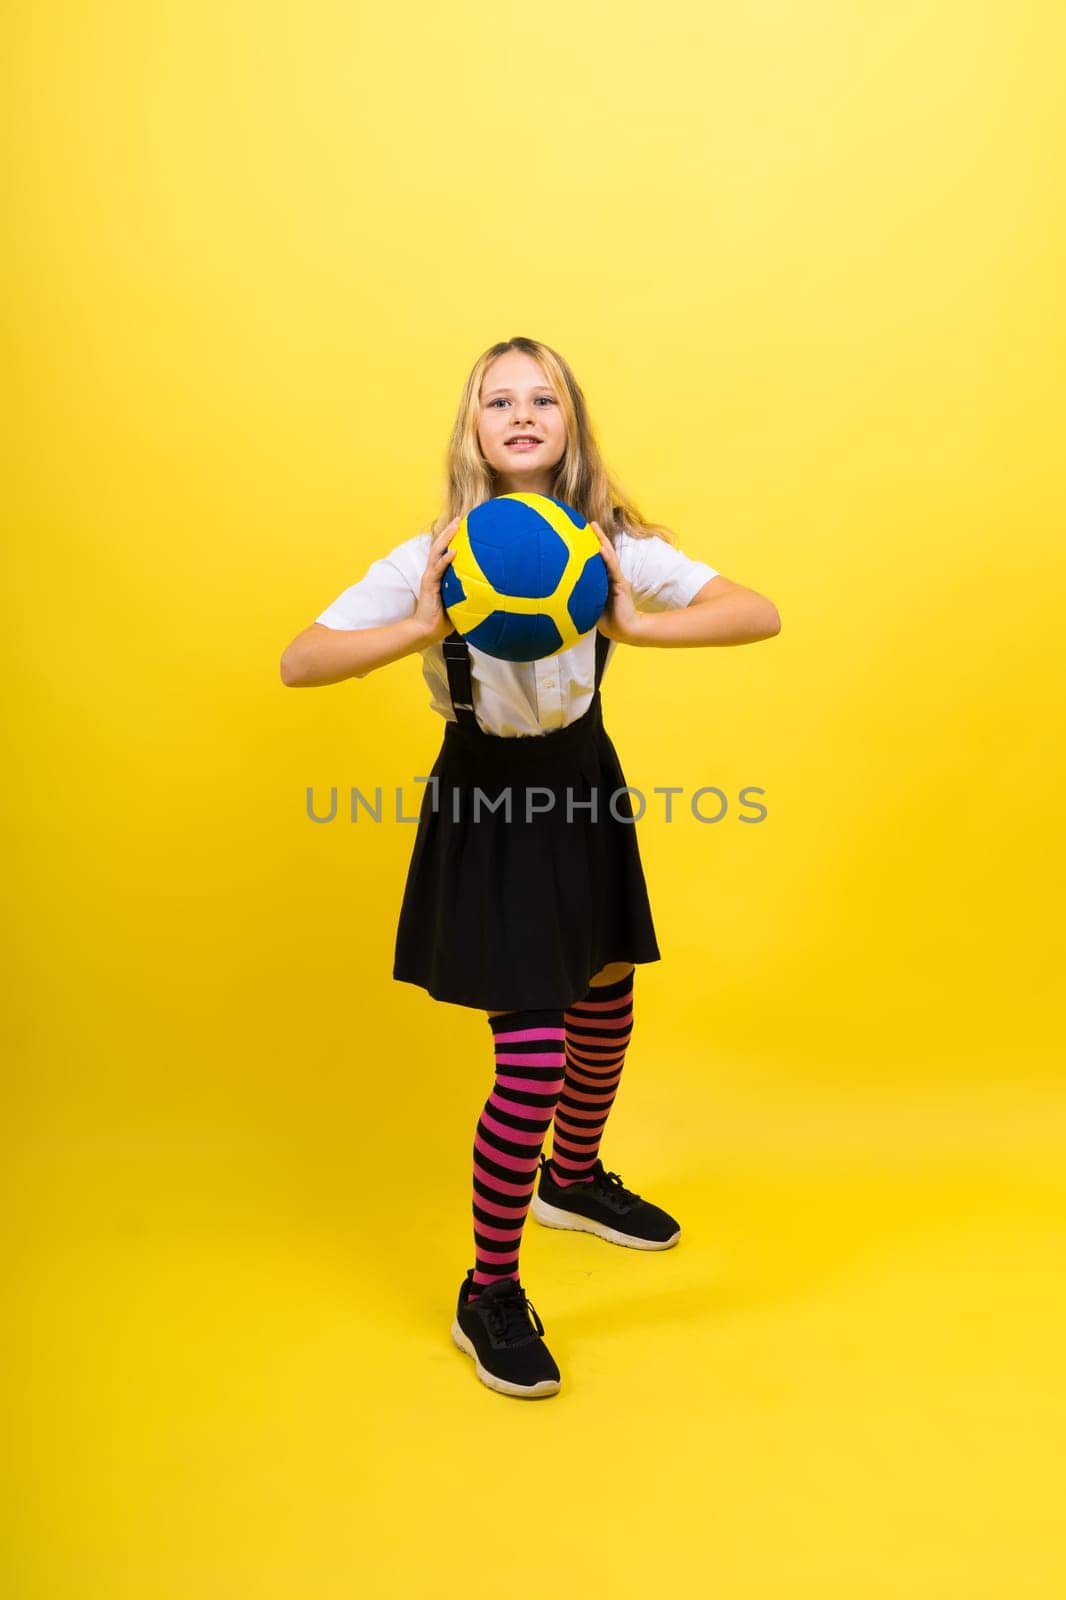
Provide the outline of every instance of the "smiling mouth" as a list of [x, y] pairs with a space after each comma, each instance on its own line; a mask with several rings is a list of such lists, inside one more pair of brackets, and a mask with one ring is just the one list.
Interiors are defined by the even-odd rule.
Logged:
[[506, 448], [521, 452], [535, 448], [539, 445], [541, 441], [530, 438], [522, 438], [506, 442]]

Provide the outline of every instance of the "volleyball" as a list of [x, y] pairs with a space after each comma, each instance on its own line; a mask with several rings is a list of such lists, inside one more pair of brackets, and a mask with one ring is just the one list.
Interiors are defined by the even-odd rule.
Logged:
[[441, 600], [456, 630], [472, 645], [491, 656], [512, 662], [544, 659], [573, 646], [595, 626], [606, 605], [609, 582], [596, 531], [576, 510], [554, 497], [531, 493], [514, 493], [495, 497], [473, 508], [459, 523], [450, 544], [456, 553], [441, 579]]

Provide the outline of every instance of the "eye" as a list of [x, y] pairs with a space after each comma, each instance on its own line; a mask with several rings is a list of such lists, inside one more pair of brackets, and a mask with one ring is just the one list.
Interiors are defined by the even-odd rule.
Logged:
[[[488, 402], [488, 408], [493, 408], [507, 403], [505, 397], [499, 397]], [[538, 396], [537, 398], [543, 400], [548, 404], [553, 405], [557, 403], [553, 397], [549, 396]]]

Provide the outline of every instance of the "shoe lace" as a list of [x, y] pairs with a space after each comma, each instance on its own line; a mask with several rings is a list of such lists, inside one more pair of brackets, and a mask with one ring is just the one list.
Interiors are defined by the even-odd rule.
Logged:
[[538, 1313], [519, 1284], [495, 1294], [484, 1306], [493, 1335], [504, 1341], [518, 1340], [530, 1336], [530, 1315], [537, 1335], [543, 1335], [544, 1327]]
[[640, 1194], [627, 1188], [618, 1173], [606, 1171], [598, 1160], [593, 1177], [593, 1186], [613, 1199], [616, 1204], [620, 1202], [630, 1205], [641, 1199]]

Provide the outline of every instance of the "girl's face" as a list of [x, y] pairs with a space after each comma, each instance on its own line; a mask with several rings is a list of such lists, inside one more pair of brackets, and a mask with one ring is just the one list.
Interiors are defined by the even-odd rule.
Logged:
[[[484, 457], [498, 475], [498, 492], [502, 494], [521, 492], [550, 494], [556, 466], [567, 448], [565, 427], [558, 396], [538, 364], [529, 355], [511, 350], [494, 360], [483, 376], [479, 401], [478, 437]], [[533, 445], [509, 442], [523, 439], [536, 440]]]

